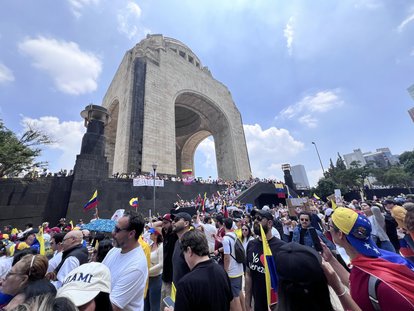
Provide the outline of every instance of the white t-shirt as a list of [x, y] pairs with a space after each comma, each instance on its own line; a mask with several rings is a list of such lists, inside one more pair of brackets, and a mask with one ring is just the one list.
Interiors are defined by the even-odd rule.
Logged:
[[208, 242], [209, 247], [209, 251], [210, 253], [214, 252], [215, 240], [216, 239], [212, 236], [216, 234], [217, 234], [217, 230], [215, 226], [211, 224], [203, 224], [204, 231], [206, 238]]
[[11, 269], [12, 267], [13, 257], [8, 257], [4, 256], [0, 258], [0, 279], [3, 279]]
[[242, 263], [238, 263], [234, 258], [235, 258], [235, 240], [228, 236], [226, 235], [232, 235], [236, 240], [237, 238], [236, 234], [232, 232], [228, 232], [223, 238], [223, 252], [226, 256], [231, 254], [230, 258], [230, 262], [228, 270], [228, 275], [231, 279], [232, 278], [238, 277], [243, 275], [243, 265]]
[[148, 275], [148, 269], [146, 257], [142, 248], [140, 246], [122, 255], [120, 248], [112, 248], [105, 257], [102, 263], [106, 265], [110, 270], [111, 274], [111, 290], [110, 297], [111, 303], [124, 310], [129, 311], [139, 311], [144, 310], [144, 292]]
[[279, 239], [281, 238], [280, 235], [279, 231], [272, 226], [271, 233], [272, 231], [272, 236], [277, 238]]
[[49, 260], [48, 265], [47, 273], [48, 272], [53, 272], [60, 263], [62, 259], [63, 252], [57, 252], [59, 253], [55, 253], [53, 257]]

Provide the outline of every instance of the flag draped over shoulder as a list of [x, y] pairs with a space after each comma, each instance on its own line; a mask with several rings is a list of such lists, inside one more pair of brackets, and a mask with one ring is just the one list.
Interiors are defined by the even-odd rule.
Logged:
[[86, 211], [94, 208], [97, 207], [98, 203], [98, 193], [96, 189], [93, 195], [89, 201], [84, 205], [84, 211]]
[[268, 306], [269, 306], [277, 302], [277, 286], [278, 282], [277, 277], [275, 261], [270, 248], [264, 231], [262, 225], [260, 225], [261, 237], [263, 245], [263, 253], [265, 273], [266, 288], [267, 300]]
[[404, 264], [399, 264], [389, 261], [393, 258], [372, 258], [364, 256], [358, 256], [351, 261], [354, 266], [371, 275], [373, 275], [392, 288], [409, 302], [414, 308], [414, 271]]

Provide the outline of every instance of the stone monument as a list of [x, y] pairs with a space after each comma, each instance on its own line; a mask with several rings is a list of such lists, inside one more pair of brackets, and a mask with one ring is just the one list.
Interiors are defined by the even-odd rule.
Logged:
[[105, 128], [106, 146], [105, 154], [109, 164], [109, 175], [116, 173], [151, 173], [153, 163], [158, 164], [157, 173], [181, 176], [182, 169], [194, 169], [194, 155], [197, 147], [206, 137], [213, 136], [215, 145], [218, 176], [224, 179], [248, 179], [251, 175], [251, 171], [241, 116], [226, 86], [214, 79], [208, 68], [203, 66], [198, 57], [185, 45], [177, 40], [159, 35], [149, 35], [126, 53], [101, 104], [110, 112], [111, 120]]

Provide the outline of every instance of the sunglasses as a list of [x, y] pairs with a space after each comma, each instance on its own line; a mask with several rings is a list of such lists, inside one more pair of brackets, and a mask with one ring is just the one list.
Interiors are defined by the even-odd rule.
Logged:
[[307, 219], [301, 218], [300, 221], [309, 222], [309, 219]]
[[116, 226], [114, 228], [114, 232], [117, 233], [121, 232], [122, 231], [129, 231], [129, 229], [127, 228], [122, 229]]

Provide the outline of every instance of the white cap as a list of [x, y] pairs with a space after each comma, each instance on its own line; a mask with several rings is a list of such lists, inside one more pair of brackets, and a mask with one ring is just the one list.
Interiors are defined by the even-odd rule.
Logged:
[[111, 283], [111, 277], [109, 268], [101, 263], [93, 262], [84, 264], [71, 271], [71, 273], [66, 277], [62, 287], [57, 291], [57, 297], [65, 297], [69, 299], [78, 307], [84, 305], [92, 300], [101, 292], [110, 293]]

